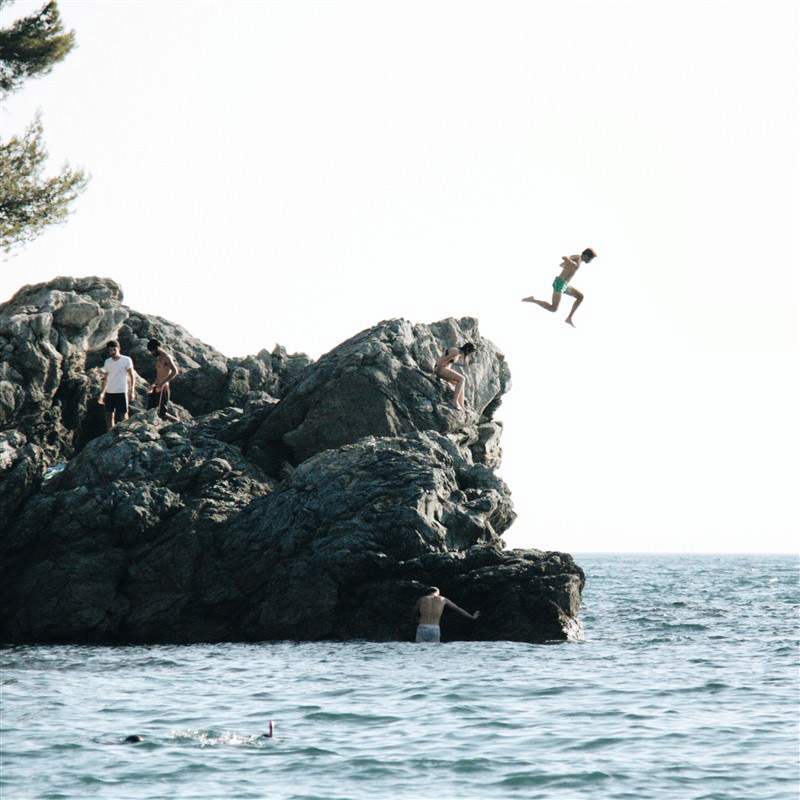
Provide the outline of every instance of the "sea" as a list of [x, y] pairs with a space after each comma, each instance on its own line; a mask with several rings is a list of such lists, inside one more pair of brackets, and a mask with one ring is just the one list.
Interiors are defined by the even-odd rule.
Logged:
[[[183, 646], [13, 646], [0, 649], [2, 704], [0, 796], [3, 800], [112, 798], [122, 800], [162, 800], [169, 798], [304, 800], [427, 800], [515, 798], [618, 800], [797, 800], [799, 787], [799, 557], [795, 555], [692, 555], [576, 554], [587, 575], [582, 614], [584, 642], [535, 645], [509, 642], [432, 644], [351, 642], [224, 644]], [[265, 737], [272, 719], [275, 735]]]

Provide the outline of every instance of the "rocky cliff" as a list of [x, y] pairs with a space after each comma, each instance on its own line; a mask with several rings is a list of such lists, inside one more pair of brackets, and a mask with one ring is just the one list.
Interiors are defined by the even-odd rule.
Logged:
[[[427, 585], [434, 584], [463, 607], [483, 612], [477, 623], [445, 614], [443, 639], [504, 639], [535, 642], [578, 638], [583, 573], [568, 554], [505, 549], [501, 536], [515, 520], [509, 490], [499, 477], [501, 424], [493, 416], [511, 382], [503, 353], [480, 335], [476, 319], [450, 319], [424, 326], [391, 319], [362, 332], [315, 361], [278, 348], [241, 359], [229, 359], [169, 321], [126, 308], [120, 287], [110, 279], [60, 279], [23, 289], [0, 308], [0, 623], [3, 642], [175, 642], [288, 639], [411, 639], [411, 607]], [[182, 371], [172, 386], [181, 421], [168, 425], [142, 409], [108, 434], [97, 399], [106, 340], [116, 337], [142, 376], [151, 381], [155, 365], [145, 346], [150, 337], [160, 338], [173, 353]], [[453, 407], [451, 391], [431, 374], [433, 362], [444, 348], [469, 340], [479, 345], [468, 369], [468, 416]], [[62, 472], [44, 480], [53, 464], [66, 464]]]

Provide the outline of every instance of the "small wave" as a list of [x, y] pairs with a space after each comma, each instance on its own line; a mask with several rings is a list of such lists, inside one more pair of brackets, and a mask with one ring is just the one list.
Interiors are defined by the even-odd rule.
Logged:
[[569, 687], [559, 686], [555, 686], [527, 692], [529, 697], [539, 697], [559, 695], [569, 691]]
[[509, 787], [558, 786], [569, 788], [584, 787], [588, 785], [602, 783], [609, 780], [612, 776], [607, 773], [599, 771], [561, 774], [536, 774], [526, 773], [510, 776], [496, 783], [495, 785]]
[[359, 714], [350, 712], [344, 712], [340, 713], [320, 711], [311, 713], [306, 715], [305, 719], [320, 721], [337, 722], [378, 723], [389, 723], [401, 721], [401, 717], [384, 715]]
[[593, 751], [602, 749], [619, 744], [628, 740], [623, 737], [598, 737], [598, 738], [587, 740], [571, 746], [564, 748], [569, 751]]
[[659, 696], [667, 696], [677, 694], [686, 694], [712, 692], [717, 692], [722, 690], [732, 688], [727, 684], [715, 681], [710, 681], [700, 686], [687, 686], [661, 689], [653, 693]]

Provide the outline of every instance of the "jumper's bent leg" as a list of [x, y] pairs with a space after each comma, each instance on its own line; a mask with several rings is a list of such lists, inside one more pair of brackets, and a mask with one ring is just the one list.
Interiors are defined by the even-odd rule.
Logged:
[[536, 304], [548, 311], [555, 312], [559, 307], [561, 299], [561, 292], [554, 291], [553, 294], [552, 301], [548, 302], [543, 300], [537, 300], [532, 296], [521, 299], [524, 302], [531, 302]]
[[571, 287], [565, 292], [576, 299], [565, 321], [574, 327], [574, 323], [572, 322], [572, 318], [577, 309], [584, 299], [584, 295], [578, 290]]

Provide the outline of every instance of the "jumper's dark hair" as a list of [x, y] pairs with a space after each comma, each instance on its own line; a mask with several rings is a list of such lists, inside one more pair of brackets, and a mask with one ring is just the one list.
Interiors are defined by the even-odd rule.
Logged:
[[119, 349], [119, 345], [117, 341], [113, 340], [112, 340], [108, 342], [107, 341], [106, 348], [114, 348]]
[[583, 251], [581, 255], [583, 260], [587, 262], [596, 257], [596, 253], [590, 248], [588, 248]]
[[438, 587], [434, 586], [430, 586], [427, 590], [427, 594], [431, 594], [434, 593], [438, 591]]
[[476, 346], [471, 342], [465, 342], [459, 349], [464, 355], [468, 355], [472, 353], [476, 350]]
[[151, 338], [147, 343], [147, 347], [148, 351], [152, 352], [156, 352], [161, 346], [161, 342], [155, 338]]

